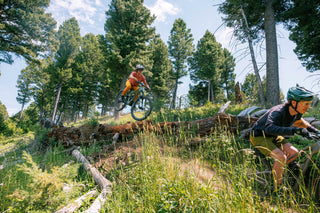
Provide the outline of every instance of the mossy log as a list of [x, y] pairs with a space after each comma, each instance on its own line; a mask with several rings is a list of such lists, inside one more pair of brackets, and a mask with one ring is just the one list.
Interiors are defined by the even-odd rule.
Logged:
[[238, 116], [221, 113], [215, 114], [215, 116], [194, 121], [161, 122], [156, 124], [149, 120], [136, 122], [130, 122], [115, 126], [105, 124], [101, 124], [96, 126], [85, 125], [79, 128], [71, 127], [54, 127], [48, 134], [48, 141], [53, 140], [61, 142], [66, 147], [74, 145], [79, 145], [87, 143], [105, 141], [112, 141], [114, 135], [118, 133], [120, 140], [130, 137], [139, 132], [146, 131], [151, 131], [160, 134], [168, 133], [173, 134], [180, 134], [182, 130], [183, 132], [202, 137], [211, 134], [218, 129], [222, 129], [238, 134], [243, 130], [250, 128], [257, 120], [257, 118], [252, 118], [245, 116]]

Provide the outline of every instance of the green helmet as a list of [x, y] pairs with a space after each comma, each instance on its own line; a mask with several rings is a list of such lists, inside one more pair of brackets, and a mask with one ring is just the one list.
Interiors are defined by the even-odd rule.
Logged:
[[292, 87], [288, 90], [287, 95], [287, 100], [304, 101], [312, 101], [315, 95], [314, 93], [304, 88], [305, 87], [295, 86], [297, 87]]

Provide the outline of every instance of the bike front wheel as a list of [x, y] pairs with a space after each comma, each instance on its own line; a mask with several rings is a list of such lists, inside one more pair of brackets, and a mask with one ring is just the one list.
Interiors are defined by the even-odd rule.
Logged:
[[122, 94], [123, 90], [121, 90], [116, 96], [114, 106], [115, 106], [115, 110], [119, 111], [123, 109], [127, 104], [125, 100], [122, 100]]
[[152, 110], [153, 106], [152, 102], [150, 98], [145, 96], [141, 96], [143, 97], [139, 97], [133, 104], [131, 110], [131, 114], [134, 119], [140, 121], [146, 119], [150, 114]]

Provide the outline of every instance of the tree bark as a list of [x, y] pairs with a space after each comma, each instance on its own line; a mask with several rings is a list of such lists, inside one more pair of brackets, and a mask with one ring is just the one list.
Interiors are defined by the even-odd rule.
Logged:
[[179, 80], [177, 77], [175, 84], [173, 94], [171, 106], [170, 108], [173, 109], [175, 109], [176, 105], [176, 97], [178, 85]]
[[247, 21], [246, 16], [242, 7], [241, 8], [241, 12], [245, 23], [246, 29], [246, 33], [248, 41], [249, 48], [252, 62], [254, 70], [254, 71], [258, 85], [259, 89], [259, 93], [260, 101], [262, 107], [265, 107], [265, 96], [263, 90], [262, 84], [260, 76], [259, 71], [256, 60], [253, 47], [252, 41], [251, 37], [249, 33], [249, 29]]
[[21, 121], [23, 114], [24, 108], [24, 104], [23, 102], [21, 109], [20, 115], [19, 118], [19, 123]]
[[60, 95], [62, 87], [60, 84], [58, 91], [57, 98], [56, 96], [55, 106], [53, 112], [52, 118], [51, 121], [54, 122], [55, 117], [57, 109], [58, 104], [60, 97]]
[[[114, 117], [116, 121], [120, 119], [120, 111], [118, 111], [114, 109]], [[120, 90], [122, 87], [123, 89], [126, 83], [127, 76], [125, 75], [124, 75], [120, 86]]]
[[101, 188], [101, 192], [89, 209], [88, 209], [84, 212], [100, 212], [101, 209], [106, 199], [106, 195], [111, 195], [111, 191], [112, 183], [103, 176], [96, 168], [92, 166], [89, 162], [78, 150], [73, 150], [72, 154], [75, 158], [83, 164], [86, 171], [93, 176], [94, 180]]
[[266, 96], [268, 104], [272, 105], [276, 105], [280, 103], [280, 98], [279, 77], [278, 62], [277, 41], [276, 32], [275, 17], [273, 5], [274, 0], [266, 0], [265, 15], [265, 24], [266, 50], [266, 67], [267, 71], [266, 73], [267, 83], [266, 90], [267, 88]]
[[208, 84], [208, 102], [210, 102], [211, 101], [210, 96], [210, 94], [211, 82], [209, 79]]
[[211, 89], [212, 103], [213, 105], [215, 102], [215, 95], [213, 87], [214, 87], [213, 83], [211, 83], [210, 89]]
[[56, 213], [69, 213], [74, 212], [81, 207], [84, 201], [89, 198], [92, 197], [96, 196], [97, 192], [96, 190], [92, 190], [94, 191], [90, 191], [79, 198], [78, 198], [70, 204], [67, 206], [55, 212]]

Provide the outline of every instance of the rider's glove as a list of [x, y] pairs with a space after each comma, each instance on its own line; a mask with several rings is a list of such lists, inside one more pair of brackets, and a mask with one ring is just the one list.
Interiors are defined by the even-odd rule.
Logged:
[[305, 128], [297, 128], [295, 131], [295, 133], [300, 135], [304, 137], [309, 136], [309, 131]]

